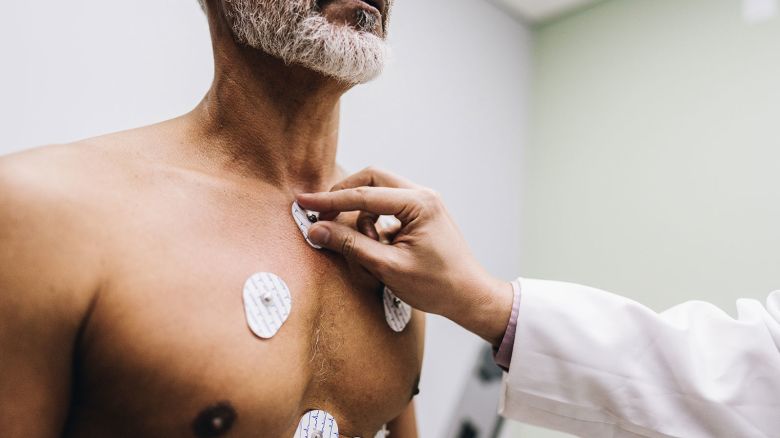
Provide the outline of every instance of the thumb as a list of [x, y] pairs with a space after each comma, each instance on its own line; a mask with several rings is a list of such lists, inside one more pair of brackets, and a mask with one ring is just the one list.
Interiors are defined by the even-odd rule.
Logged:
[[315, 244], [339, 253], [348, 259], [354, 259], [364, 267], [373, 273], [377, 272], [392, 248], [368, 237], [347, 226], [334, 222], [324, 221], [314, 224], [309, 230], [308, 237], [311, 242]]

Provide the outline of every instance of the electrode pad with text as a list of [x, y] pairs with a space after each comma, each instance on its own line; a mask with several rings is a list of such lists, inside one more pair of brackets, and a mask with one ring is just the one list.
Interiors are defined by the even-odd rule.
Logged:
[[386, 321], [393, 331], [401, 333], [411, 320], [412, 312], [411, 306], [407, 304], [394, 295], [392, 291], [386, 286], [384, 290], [383, 298]]
[[298, 227], [308, 244], [317, 249], [322, 249], [322, 247], [314, 244], [309, 240], [308, 233], [309, 228], [316, 222], [316, 215], [311, 215], [305, 210], [300, 207], [296, 201], [292, 205], [292, 214]]
[[320, 410], [314, 410], [306, 413], [301, 419], [295, 433], [294, 438], [339, 438], [338, 426], [335, 419], [331, 415], [324, 411]]
[[[410, 306], [398, 298], [389, 288], [385, 287], [383, 297], [386, 320], [389, 326], [396, 332], [402, 332], [411, 320], [412, 310]], [[394, 228], [401, 224], [394, 216], [379, 216], [378, 224], [382, 229], [386, 230]]]
[[273, 273], [258, 273], [253, 275], [246, 281], [243, 293], [243, 299], [247, 321], [252, 332], [260, 338], [268, 339], [274, 336], [288, 318], [290, 314], [292, 303], [290, 291], [282, 279]]

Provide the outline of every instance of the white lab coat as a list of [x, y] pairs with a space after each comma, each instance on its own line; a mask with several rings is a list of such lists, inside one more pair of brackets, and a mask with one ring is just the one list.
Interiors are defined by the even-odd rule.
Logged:
[[505, 376], [500, 410], [505, 417], [586, 437], [657, 437], [706, 438], [780, 437], [780, 291], [770, 294], [765, 308], [759, 301], [745, 299], [737, 301], [738, 319], [734, 319], [711, 304], [696, 302], [685, 303], [659, 314], [631, 300], [589, 287], [557, 282], [523, 279], [516, 336], [510, 370]]

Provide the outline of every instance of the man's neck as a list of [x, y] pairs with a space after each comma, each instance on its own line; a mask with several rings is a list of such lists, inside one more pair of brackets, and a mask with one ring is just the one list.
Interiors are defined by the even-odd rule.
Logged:
[[234, 45], [216, 48], [215, 80], [208, 94], [192, 114], [200, 137], [209, 149], [209, 156], [216, 156], [226, 170], [253, 176], [275, 185], [295, 191], [324, 190], [337, 176], [336, 157], [339, 120], [339, 99], [348, 88], [303, 68], [285, 65], [280, 60], [255, 50]]

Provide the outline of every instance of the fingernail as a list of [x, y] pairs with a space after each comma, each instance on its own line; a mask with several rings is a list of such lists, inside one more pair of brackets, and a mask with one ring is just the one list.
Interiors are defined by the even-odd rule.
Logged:
[[330, 237], [330, 231], [324, 226], [313, 226], [309, 231], [308, 237], [311, 242], [318, 245], [323, 245], [327, 244]]

